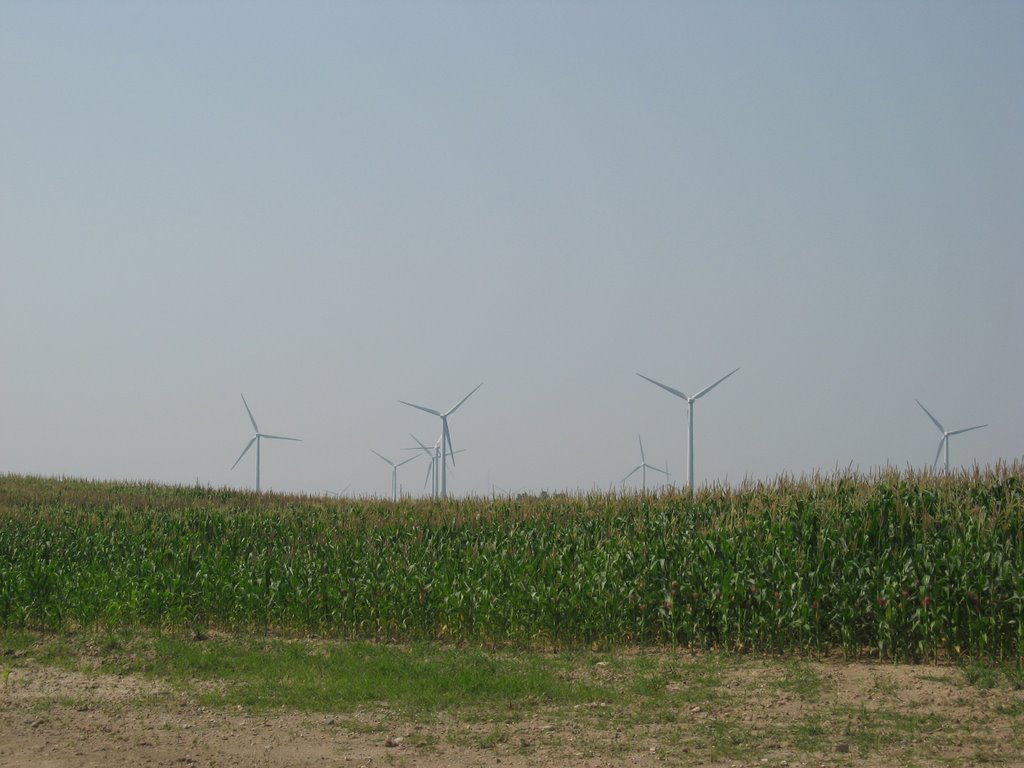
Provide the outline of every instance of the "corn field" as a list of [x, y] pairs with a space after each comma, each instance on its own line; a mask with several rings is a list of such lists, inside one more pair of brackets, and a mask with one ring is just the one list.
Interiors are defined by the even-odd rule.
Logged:
[[57, 630], [100, 627], [213, 628], [404, 640], [433, 639], [542, 645], [659, 644], [764, 652], [842, 652], [900, 659], [947, 657], [1022, 659], [1024, 650], [1024, 465], [949, 475], [893, 471], [867, 477], [841, 475], [705, 490], [692, 499], [682, 495], [591, 495], [442, 501], [333, 500], [209, 489], [0, 476], [0, 627]]

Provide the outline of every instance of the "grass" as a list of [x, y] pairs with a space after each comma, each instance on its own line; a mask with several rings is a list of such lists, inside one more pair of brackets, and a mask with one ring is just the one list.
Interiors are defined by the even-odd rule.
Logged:
[[[863, 706], [839, 697], [841, 689], [820, 673], [820, 661], [719, 653], [621, 650], [559, 652], [430, 643], [385, 644], [351, 641], [216, 634], [201, 642], [190, 632], [117, 634], [83, 632], [64, 635], [0, 632], [0, 655], [24, 667], [44, 663], [90, 675], [143, 675], [165, 682], [174, 693], [139, 699], [137, 706], [180, 706], [174, 702], [263, 718], [293, 712], [315, 715], [323, 727], [376, 738], [398, 734], [405, 748], [423, 754], [451, 746], [506, 754], [627, 759], [652, 747], [667, 764], [775, 760], [779, 755], [810, 764], [845, 758], [836, 748], [847, 744], [851, 761], [867, 757], [888, 763], [932, 765], [966, 755], [1000, 761], [1022, 744], [1021, 703], [1012, 672], [999, 665], [971, 665], [963, 675], [962, 703], [947, 699], [944, 711], [924, 711], [902, 701], [906, 693], [889, 682], [889, 665], [877, 665], [859, 676]], [[102, 704], [62, 693], [35, 700], [32, 711]], [[975, 726], [1001, 716], [1003, 731]], [[932, 682], [941, 689], [957, 675], [945, 675]], [[969, 703], [972, 720], [959, 721]], [[902, 679], [921, 680], [929, 676], [916, 674]]]
[[869, 711], [865, 708], [841, 707], [834, 710], [834, 714], [842, 723], [842, 734], [857, 750], [860, 755], [865, 756], [882, 749], [897, 746], [908, 752], [921, 751], [929, 740], [931, 735], [947, 724], [948, 719], [937, 715], [918, 715], [892, 709], [878, 708]]
[[498, 711], [513, 714], [543, 705], [567, 705], [609, 697], [610, 690], [591, 684], [571, 684], [559, 678], [560, 662], [535, 655], [491, 655], [479, 649], [442, 647], [428, 644], [397, 646], [363, 642], [331, 643], [252, 639], [241, 640], [213, 638], [202, 643], [168, 636], [155, 639], [149, 652], [125, 657], [117, 664], [120, 671], [146, 673], [182, 686], [198, 681], [218, 684], [200, 695], [202, 703], [213, 706], [240, 705], [248, 709], [284, 708], [317, 712], [349, 712], [368, 707], [387, 707], [414, 718], [425, 718], [438, 711]]
[[805, 661], [797, 659], [782, 662], [783, 677], [774, 685], [777, 689], [794, 694], [806, 700], [811, 701], [818, 699], [825, 687], [825, 683], [819, 674], [813, 670], [810, 664]]

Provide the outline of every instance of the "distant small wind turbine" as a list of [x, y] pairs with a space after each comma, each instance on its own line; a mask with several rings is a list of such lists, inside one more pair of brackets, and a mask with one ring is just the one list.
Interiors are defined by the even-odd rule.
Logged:
[[496, 484], [492, 484], [492, 495], [496, 496], [498, 493], [510, 499], [517, 498], [527, 489], [523, 487], [517, 489], [509, 488], [504, 488]]
[[374, 450], [370, 449], [372, 452], [392, 467], [392, 500], [397, 502], [398, 498], [397, 471], [399, 467], [413, 460], [419, 456], [415, 455], [403, 461], [396, 463]]
[[693, 410], [694, 402], [735, 373], [740, 369], [738, 367], [709, 386], [701, 390], [691, 397], [679, 390], [654, 380], [637, 372], [638, 376], [687, 401], [688, 405], [688, 442], [687, 465], [687, 484], [690, 494], [694, 494], [693, 423]]
[[243, 395], [241, 396], [255, 433], [238, 458], [231, 468], [233, 470], [238, 464], [255, 442], [256, 448], [256, 466], [255, 470], [256, 492], [260, 492], [260, 443], [261, 439], [270, 439], [294, 441], [301, 441], [301, 439], [273, 435], [261, 433]]
[[668, 476], [667, 469], [663, 470], [647, 463], [645, 458], [642, 440], [638, 434], [638, 440], [640, 448], [641, 459], [641, 463], [634, 468], [630, 473], [625, 476], [621, 482], [623, 484], [634, 474], [638, 471], [641, 471], [642, 481], [642, 491], [646, 494], [646, 470], [650, 469]]
[[351, 486], [351, 483], [347, 485], [339, 492], [326, 491], [326, 495], [336, 498], [342, 498]]
[[481, 383], [447, 411], [443, 412], [401, 400], [398, 402], [440, 417], [442, 422], [441, 471], [440, 494], [442, 498], [447, 498], [446, 478], [447, 474], [446, 468], [448, 456], [452, 456], [452, 462], [454, 467], [454, 451], [447, 419], [473, 394], [481, 387]]
[[959, 430], [947, 431], [942, 425], [923, 405], [919, 400], [915, 400], [921, 408], [936, 426], [942, 434], [933, 464], [933, 469], [937, 464], [940, 456], [945, 450], [945, 471], [949, 472], [949, 437], [989, 426], [986, 424], [974, 426]]
[[409, 448], [405, 450], [422, 450], [427, 454], [430, 460], [425, 479], [424, 490], [427, 483], [432, 481], [431, 493], [431, 497], [437, 497], [437, 483], [436, 462], [438, 458], [438, 447], [441, 438], [440, 437], [433, 448], [429, 448], [425, 445], [414, 435], [409, 434], [417, 444], [419, 448]]
[[[442, 437], [439, 437], [432, 448], [426, 447], [415, 435], [409, 434], [417, 444], [418, 448], [407, 448], [403, 450], [422, 450], [428, 455], [430, 462], [425, 476], [424, 489], [426, 488], [427, 483], [432, 481], [431, 496], [436, 498], [438, 494], [438, 478], [437, 467], [441, 458], [440, 454]], [[460, 449], [451, 453], [455, 454], [465, 452], [466, 449]]]

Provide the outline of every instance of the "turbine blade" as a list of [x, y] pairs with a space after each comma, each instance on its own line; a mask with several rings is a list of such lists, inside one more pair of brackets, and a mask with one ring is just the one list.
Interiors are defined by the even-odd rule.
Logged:
[[729, 377], [740, 369], [738, 368], [732, 371], [721, 378], [709, 386], [705, 388], [693, 396], [694, 401], [695, 400], [701, 397]]
[[681, 391], [659, 382], [641, 374], [637, 373], [638, 376], [650, 382], [675, 395], [685, 400], [689, 400], [689, 398]]
[[438, 411], [433, 409], [418, 405], [413, 404], [406, 401], [399, 400], [397, 401], [401, 403], [406, 405], [429, 413], [436, 416], [441, 416], [442, 414]]
[[919, 400], [915, 400], [919, 406], [928, 416], [940, 431], [945, 435], [945, 429], [941, 424], [923, 405]]
[[372, 453], [373, 453], [388, 464], [394, 468], [395, 466], [394, 462], [384, 456], [373, 449], [370, 449]]
[[643, 463], [634, 468], [630, 473], [625, 476], [621, 482], [625, 483], [629, 478], [643, 467]]
[[399, 467], [405, 464], [418, 458], [418, 453], [409, 458], [395, 464], [395, 468]]
[[645, 466], [649, 469], [665, 475], [667, 478], [668, 474], [666, 471], [652, 465], [646, 464]]
[[987, 424], [983, 425], [980, 425], [958, 430], [948, 433], [949, 436], [956, 435], [971, 431], [982, 428], [988, 426]]
[[945, 435], [939, 441], [938, 447], [933, 464], [933, 469], [937, 464], [942, 452], [943, 447], [947, 438]]
[[638, 440], [640, 448], [642, 463], [645, 463], [646, 461], [644, 453], [643, 445], [642, 444], [642, 440], [639, 434], [638, 435]]
[[243, 395], [241, 395], [243, 402], [255, 432], [260, 432], [254, 418], [248, 405]]
[[297, 438], [287, 437], [265, 434], [261, 434], [261, 437], [271, 439], [285, 440], [292, 441], [297, 441], [301, 442], [302, 440]]
[[431, 478], [431, 474], [433, 470], [433, 458], [428, 466], [423, 487], [425, 489], [427, 485]]
[[429, 456], [433, 457], [433, 450], [422, 443], [420, 440], [410, 433], [410, 437], [416, 442], [420, 449], [426, 452]]
[[236, 461], [231, 467], [232, 471], [235, 468], [251, 447], [256, 441], [258, 437], [254, 436], [248, 443]]
[[450, 415], [456, 411], [465, 401], [481, 387], [483, 383], [482, 382], [476, 387], [468, 394], [446, 412], [445, 412], [444, 416]]

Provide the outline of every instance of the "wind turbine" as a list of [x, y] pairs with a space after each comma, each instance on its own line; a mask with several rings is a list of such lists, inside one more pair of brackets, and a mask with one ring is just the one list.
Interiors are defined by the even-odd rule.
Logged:
[[441, 471], [440, 492], [441, 498], [447, 498], [446, 479], [447, 456], [452, 456], [454, 467], [454, 455], [448, 422], [448, 417], [454, 413], [467, 399], [481, 387], [481, 383], [457, 403], [446, 411], [442, 412], [402, 400], [398, 402], [440, 417], [442, 422], [441, 449]]
[[664, 474], [665, 474], [665, 484], [661, 487], [665, 490], [672, 490], [671, 479], [671, 475], [669, 472], [669, 467], [666, 459]]
[[261, 438], [294, 441], [301, 441], [301, 439], [273, 435], [261, 433], [243, 395], [242, 399], [255, 433], [231, 468], [233, 470], [238, 464], [255, 442], [256, 448], [256, 466], [255, 470], [256, 492], [260, 491], [260, 445]]
[[504, 488], [495, 484], [492, 484], [492, 495], [496, 495], [495, 491], [511, 499], [515, 499], [527, 489], [523, 487], [517, 489], [509, 488]]
[[974, 426], [959, 430], [947, 431], [942, 425], [923, 405], [919, 400], [915, 400], [922, 409], [936, 426], [942, 434], [933, 464], [933, 469], [938, 461], [941, 453], [945, 450], [945, 471], [949, 472], [949, 437], [985, 427], [989, 425], [986, 424]]
[[417, 454], [403, 461], [396, 463], [374, 450], [370, 449], [372, 452], [392, 467], [392, 500], [397, 502], [398, 497], [397, 474], [397, 469], [401, 466], [417, 458]]
[[642, 479], [642, 490], [646, 494], [646, 472], [648, 468], [657, 472], [664, 474], [668, 476], [667, 470], [663, 470], [657, 467], [648, 464], [645, 458], [642, 440], [638, 434], [641, 456], [642, 462], [623, 478], [622, 485], [634, 474], [638, 471], [641, 471]]
[[345, 494], [351, 486], [351, 483], [344, 487], [340, 492], [325, 491], [326, 495], [336, 498], [343, 498]]
[[438, 455], [438, 446], [440, 442], [440, 437], [433, 448], [429, 448], [425, 445], [414, 435], [409, 434], [417, 444], [418, 448], [408, 448], [404, 450], [423, 450], [428, 456], [430, 461], [425, 478], [424, 489], [427, 483], [432, 481], [431, 490], [431, 497], [437, 497], [437, 482], [436, 463]]
[[[423, 450], [428, 456], [430, 461], [425, 478], [424, 489], [427, 483], [432, 481], [431, 497], [436, 497], [438, 493], [437, 465], [440, 460], [440, 455], [441, 437], [439, 437], [432, 448], [427, 447], [415, 435], [409, 434], [417, 444], [418, 448], [407, 448], [403, 450]], [[454, 454], [465, 452], [466, 449], [460, 449], [451, 453]]]
[[740, 369], [737, 368], [710, 385], [701, 390], [691, 397], [679, 390], [654, 380], [642, 374], [636, 373], [642, 378], [687, 401], [688, 425], [687, 484], [691, 496], [694, 491], [693, 430], [693, 410], [694, 402]]

